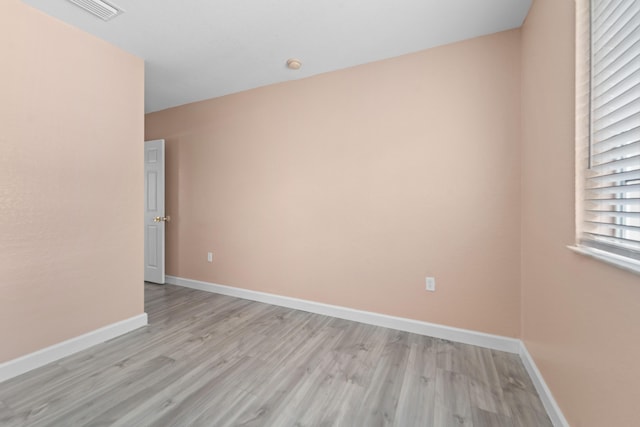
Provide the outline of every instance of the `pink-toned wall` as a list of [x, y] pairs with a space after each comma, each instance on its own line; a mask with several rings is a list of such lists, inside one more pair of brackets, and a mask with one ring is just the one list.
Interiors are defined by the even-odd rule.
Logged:
[[143, 172], [143, 61], [27, 6], [17, 0], [3, 0], [0, 10], [0, 95], [0, 363], [121, 320], [143, 313]]
[[[146, 116], [146, 139], [165, 138], [167, 146], [167, 212], [172, 218], [167, 234], [167, 274], [514, 337], [520, 332], [520, 221], [519, 142], [520, 74], [519, 31], [510, 31], [336, 72], [169, 109]], [[426, 275], [436, 276], [438, 292], [428, 293], [423, 289]], [[206, 252], [214, 252], [214, 263], [208, 263]]]
[[575, 2], [571, 0], [536, 0], [522, 29], [522, 276], [523, 338], [570, 424], [577, 427], [625, 426], [638, 425], [637, 405], [640, 400], [640, 371], [637, 366], [640, 359], [640, 278], [633, 274], [571, 252], [565, 246], [574, 242], [574, 164]]

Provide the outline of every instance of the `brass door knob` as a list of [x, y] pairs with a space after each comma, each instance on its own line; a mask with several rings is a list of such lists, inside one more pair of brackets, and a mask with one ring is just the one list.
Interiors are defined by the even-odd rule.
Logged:
[[158, 216], [153, 219], [154, 222], [166, 222], [170, 221], [170, 216], [166, 216], [162, 217]]

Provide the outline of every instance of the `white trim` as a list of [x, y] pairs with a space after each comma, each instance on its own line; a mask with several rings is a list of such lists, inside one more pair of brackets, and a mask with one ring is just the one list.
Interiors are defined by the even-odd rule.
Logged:
[[334, 317], [369, 324], [453, 341], [518, 354], [520, 350], [520, 339], [511, 338], [410, 319], [371, 312], [295, 298], [217, 284], [166, 275], [166, 283], [265, 303]]
[[70, 355], [147, 325], [147, 314], [144, 313], [139, 315], [114, 323], [84, 334], [37, 351], [26, 355], [0, 364], [0, 383], [7, 380]]
[[[522, 340], [404, 318], [272, 294], [166, 275], [166, 283], [270, 304], [334, 317], [399, 330], [512, 353], [519, 355], [527, 372], [531, 378], [554, 427], [570, 427], [526, 347]], [[0, 364], [0, 383], [7, 380], [70, 355], [147, 325], [147, 313], [126, 319], [18, 358]]]
[[632, 259], [624, 257], [601, 250], [581, 245], [569, 245], [567, 248], [579, 254], [585, 255], [623, 269], [640, 275], [640, 262]]
[[570, 427], [560, 408], [554, 398], [541, 373], [537, 367], [532, 357], [526, 348], [525, 344], [521, 340], [520, 353], [520, 357], [524, 365], [526, 370], [530, 377], [551, 420], [554, 427]]
[[552, 395], [533, 359], [520, 339], [506, 337], [415, 320], [348, 308], [262, 292], [167, 275], [166, 283], [199, 290], [300, 310], [383, 327], [459, 342], [511, 353], [519, 355], [535, 387], [552, 422], [555, 427], [570, 427]]

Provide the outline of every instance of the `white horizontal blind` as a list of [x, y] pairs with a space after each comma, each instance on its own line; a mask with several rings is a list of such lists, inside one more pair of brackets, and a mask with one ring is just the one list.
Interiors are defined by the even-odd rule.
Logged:
[[582, 230], [580, 244], [635, 259], [640, 261], [640, 0], [591, 0], [591, 91], [589, 164], [586, 173], [585, 194]]

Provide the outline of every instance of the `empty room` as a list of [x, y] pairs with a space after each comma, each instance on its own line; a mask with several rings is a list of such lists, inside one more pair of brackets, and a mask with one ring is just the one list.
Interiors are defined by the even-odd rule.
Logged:
[[640, 3], [636, 0], [329, 0], [325, 1], [3, 0], [0, 10], [0, 426], [347, 426], [602, 427], [639, 425], [636, 405], [640, 399]]

